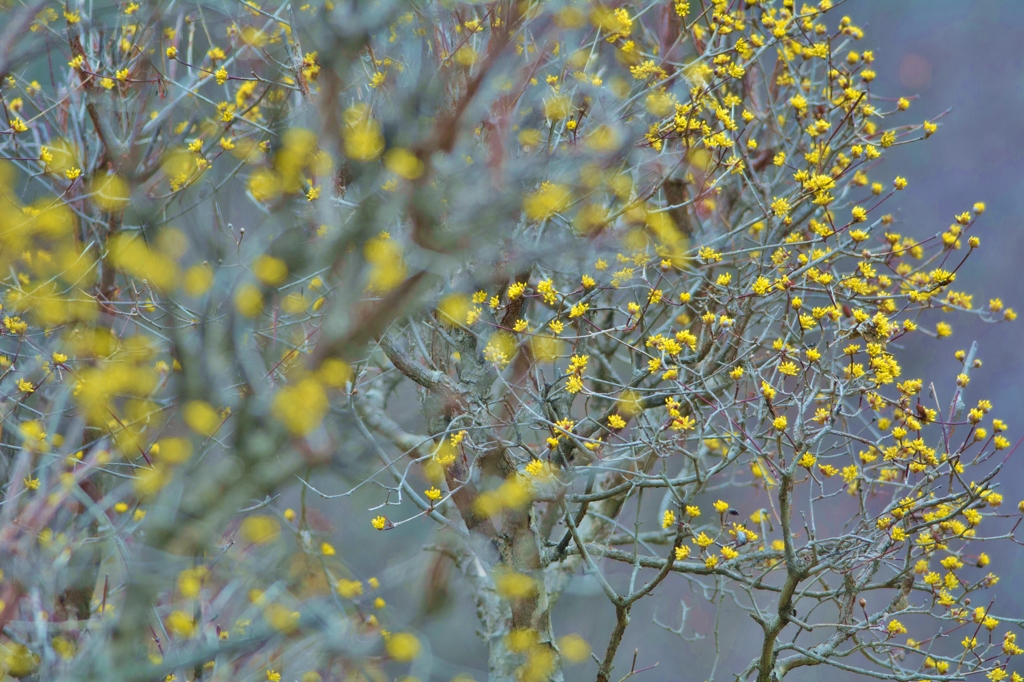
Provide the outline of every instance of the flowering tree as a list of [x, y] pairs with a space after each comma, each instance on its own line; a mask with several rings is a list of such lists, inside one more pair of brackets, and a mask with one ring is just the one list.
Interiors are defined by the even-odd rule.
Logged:
[[[946, 314], [993, 322], [1016, 317], [998, 298], [981, 308], [955, 286], [985, 207], [977, 202], [938, 235], [906, 237], [889, 209], [907, 179], [883, 179], [882, 158], [937, 131], [937, 123], [908, 119], [909, 100], [875, 94], [872, 52], [858, 47], [864, 33], [829, 0], [797, 7], [792, 0], [392, 2], [71, 2], [2, 3], [0, 177], [2, 500], [0, 507], [0, 665], [13, 678], [114, 680], [451, 678], [433, 662], [423, 628], [432, 616], [391, 610], [384, 597], [401, 585], [358, 573], [344, 557], [368, 549], [384, 560], [396, 538], [412, 538], [474, 603], [488, 660], [459, 662], [496, 680], [623, 679], [643, 672], [619, 649], [635, 603], [689, 585], [711, 609], [744, 610], [761, 628], [760, 640], [725, 661], [709, 654], [711, 674], [769, 682], [817, 665], [884, 680], [1022, 679], [1008, 664], [1019, 649], [984, 549], [1013, 538], [1021, 515], [1002, 506], [998, 473], [1010, 452], [1006, 426], [968, 384], [982, 363], [974, 345], [928, 377], [904, 377], [899, 357], [951, 334]], [[594, 642], [551, 624], [560, 596], [582, 579], [605, 595], [608, 639]], [[337, 541], [307, 502], [331, 505], [362, 530]], [[683, 638], [697, 634], [681, 611], [670, 629]]]

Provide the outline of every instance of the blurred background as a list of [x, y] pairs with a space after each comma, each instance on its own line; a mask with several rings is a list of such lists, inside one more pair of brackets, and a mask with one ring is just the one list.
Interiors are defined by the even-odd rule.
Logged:
[[[888, 185], [897, 174], [907, 178], [910, 186], [886, 205], [898, 221], [893, 230], [918, 237], [933, 236], [948, 227], [954, 216], [982, 200], [989, 207], [980, 222], [981, 247], [958, 272], [956, 289], [973, 294], [976, 308], [999, 296], [1007, 306], [1024, 311], [1020, 274], [1024, 267], [1024, 166], [1024, 57], [1020, 49], [1024, 20], [1024, 2], [1007, 0], [850, 0], [835, 10], [866, 30], [856, 50], [874, 50], [878, 75], [873, 91], [882, 97], [909, 97], [913, 104], [900, 121], [938, 120], [941, 128], [929, 140], [891, 149], [871, 177]], [[717, 610], [706, 603], [710, 595], [675, 574], [653, 599], [642, 600], [634, 610], [613, 675], [617, 679], [627, 674], [635, 650], [637, 670], [655, 666], [635, 676], [636, 681], [730, 679], [748, 664], [760, 643], [760, 628], [748, 617], [725, 605], [715, 635]], [[432, 541], [415, 524], [389, 532], [386, 558], [376, 551], [346, 558], [358, 576], [378, 575], [393, 613], [421, 613], [420, 632], [427, 635], [432, 656], [429, 680], [448, 680], [459, 673], [486, 680], [486, 650], [476, 632], [478, 623], [472, 603], [462, 597], [459, 572], [442, 560], [435, 563], [420, 549]], [[977, 340], [984, 368], [972, 374], [968, 402], [986, 398], [995, 404], [994, 416], [1008, 421], [1013, 443], [1024, 433], [1024, 404], [1021, 324], [986, 325], [966, 315], [952, 318], [954, 335], [941, 341], [918, 336], [912, 353], [899, 353], [906, 378], [923, 376], [936, 381], [936, 387], [951, 386], [960, 367], [953, 354]], [[578, 632], [602, 654], [614, 620], [613, 610], [592, 578], [579, 577], [554, 611], [555, 633]], [[375, 491], [347, 500], [309, 500], [334, 527], [340, 548], [356, 546], [370, 533], [366, 508], [380, 502]], [[1001, 578], [992, 612], [1001, 617], [1024, 617], [1024, 593], [1014, 587], [1023, 572], [1024, 548], [996, 542], [991, 568]], [[856, 679], [850, 674], [822, 665], [795, 671], [786, 679], [814, 681]], [[1024, 480], [1023, 453], [1014, 453], [1002, 481]], [[591, 663], [566, 668], [566, 680], [592, 680], [596, 667]], [[324, 493], [347, 487], [325, 475], [316, 485]], [[1003, 488], [1011, 513], [1021, 492]], [[667, 629], [679, 629], [684, 606], [690, 610], [680, 635]], [[338, 516], [341, 507], [355, 516], [349, 523]], [[603, 564], [613, 574], [622, 568]]]

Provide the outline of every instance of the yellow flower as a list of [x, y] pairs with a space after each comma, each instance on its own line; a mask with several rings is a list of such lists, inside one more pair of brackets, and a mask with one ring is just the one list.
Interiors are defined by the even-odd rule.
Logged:
[[412, 152], [403, 148], [393, 148], [386, 153], [384, 159], [385, 166], [392, 172], [404, 179], [409, 180], [414, 180], [422, 176], [424, 169], [424, 163]]
[[352, 599], [363, 594], [363, 586], [360, 581], [354, 580], [340, 579], [336, 584], [336, 590], [341, 597], [347, 599]]
[[168, 617], [166, 622], [168, 630], [177, 637], [186, 638], [190, 638], [195, 635], [196, 629], [195, 624], [191, 616], [185, 612], [180, 610], [174, 610]]
[[305, 378], [296, 383], [283, 386], [274, 398], [271, 409], [273, 415], [295, 436], [304, 436], [309, 434], [320, 426], [329, 409], [327, 393], [322, 384], [314, 378]]
[[399, 662], [408, 662], [418, 657], [421, 649], [421, 645], [418, 639], [415, 635], [408, 633], [394, 633], [386, 640], [386, 649], [388, 654], [394, 659]]
[[773, 213], [778, 217], [786, 217], [792, 209], [788, 200], [785, 198], [774, 197], [770, 207]]
[[558, 644], [560, 653], [565, 660], [571, 663], [581, 663], [589, 659], [591, 649], [590, 645], [578, 634], [570, 634], [559, 639]]
[[343, 133], [344, 149], [347, 156], [358, 161], [370, 161], [377, 158], [384, 149], [384, 140], [379, 123], [371, 118], [357, 121], [346, 127]]
[[887, 624], [886, 629], [890, 636], [894, 636], [900, 634], [905, 634], [908, 630], [897, 620], [893, 619]]
[[280, 535], [280, 528], [279, 524], [273, 517], [265, 515], [255, 515], [244, 518], [239, 528], [239, 534], [245, 541], [256, 545], [260, 545], [270, 543], [276, 541]]
[[531, 221], [542, 221], [568, 208], [572, 198], [571, 192], [567, 186], [544, 182], [538, 190], [526, 196], [523, 202], [523, 211]]

